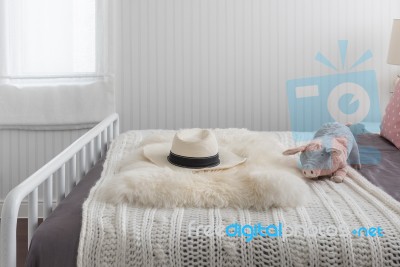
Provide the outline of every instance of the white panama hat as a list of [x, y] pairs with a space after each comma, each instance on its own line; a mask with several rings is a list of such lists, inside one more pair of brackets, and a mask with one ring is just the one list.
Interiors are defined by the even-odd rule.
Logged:
[[223, 148], [219, 148], [216, 138], [213, 132], [209, 130], [195, 128], [197, 129], [184, 129], [177, 132], [174, 137], [172, 143], [161, 143], [146, 145], [143, 149], [144, 156], [157, 165], [161, 167], [169, 167], [173, 169], [178, 169], [182, 170], [183, 168], [195, 170], [215, 170], [231, 168], [246, 161], [246, 158], [241, 157], [230, 151]]

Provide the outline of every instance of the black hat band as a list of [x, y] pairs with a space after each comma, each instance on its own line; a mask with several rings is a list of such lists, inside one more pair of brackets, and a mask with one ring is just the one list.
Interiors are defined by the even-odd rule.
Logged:
[[216, 166], [220, 164], [219, 154], [217, 153], [216, 155], [208, 157], [187, 157], [175, 154], [171, 151], [169, 155], [167, 158], [170, 163], [177, 166], [181, 167], [198, 169], [199, 168], [205, 168], [212, 167]]

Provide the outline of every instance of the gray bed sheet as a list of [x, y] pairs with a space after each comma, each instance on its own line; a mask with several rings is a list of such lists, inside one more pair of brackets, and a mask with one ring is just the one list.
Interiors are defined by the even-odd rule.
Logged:
[[[100, 177], [104, 160], [97, 163], [93, 168], [74, 189], [60, 204], [54, 211], [38, 228], [33, 237], [26, 262], [26, 266], [35, 267], [51, 267], [58, 266], [71, 267], [76, 266], [77, 253], [78, 249], [82, 215], [82, 204], [87, 197], [91, 188]], [[376, 134], [366, 134], [358, 136], [357, 141], [361, 148], [361, 156], [364, 163], [361, 172], [368, 180], [385, 191], [400, 202], [400, 151], [393, 145], [385, 139]]]
[[82, 215], [82, 205], [88, 196], [90, 190], [100, 177], [103, 168], [104, 158], [96, 164], [71, 192], [56, 208], [45, 221], [41, 223], [32, 238], [26, 262], [26, 266], [58, 267], [67, 266], [76, 266], [77, 254], [79, 243]]
[[373, 184], [380, 188], [397, 200], [400, 201], [400, 151], [389, 141], [377, 134], [365, 134], [357, 137], [357, 142], [360, 148], [360, 152], [362, 164], [362, 168], [359, 172]]

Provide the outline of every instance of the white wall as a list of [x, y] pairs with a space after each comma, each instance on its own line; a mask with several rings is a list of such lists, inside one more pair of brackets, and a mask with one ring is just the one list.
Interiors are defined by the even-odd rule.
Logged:
[[[289, 130], [288, 110], [285, 88], [286, 81], [290, 79], [336, 73], [315, 61], [314, 56], [320, 51], [338, 65], [339, 59], [337, 39], [349, 39], [348, 61], [352, 62], [369, 48], [374, 54], [373, 59], [360, 66], [357, 70], [376, 69], [382, 105], [387, 103], [392, 79], [400, 69], [385, 64], [392, 19], [400, 16], [400, 1], [396, 0], [182, 0], [123, 0], [117, 2], [118, 8], [115, 34], [117, 107], [121, 117], [123, 130], [153, 128], [206, 127], [246, 127], [257, 130]], [[84, 132], [33, 132], [0, 130], [0, 203], [10, 189], [32, 173]]]
[[289, 130], [288, 109], [285, 88], [288, 79], [337, 73], [314, 60], [316, 53], [320, 51], [339, 66], [339, 53], [337, 41], [341, 39], [349, 39], [348, 64], [352, 63], [369, 48], [375, 56], [355, 70], [374, 69], [377, 73], [382, 105], [386, 105], [392, 80], [398, 68], [385, 64], [393, 17], [400, 17], [400, 0], [326, 0], [163, 0], [124, 0], [118, 22], [120, 26], [118, 50], [121, 59], [117, 65], [118, 83], [117, 101], [123, 129], [199, 127], [245, 127], [258, 130]]

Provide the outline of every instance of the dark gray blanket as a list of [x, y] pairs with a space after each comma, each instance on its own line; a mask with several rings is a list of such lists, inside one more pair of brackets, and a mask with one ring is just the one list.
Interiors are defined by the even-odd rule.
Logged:
[[26, 266], [49, 267], [76, 266], [77, 254], [79, 243], [82, 215], [82, 205], [87, 197], [90, 190], [100, 177], [103, 167], [104, 160], [100, 160], [88, 173], [72, 191], [57, 207], [51, 215], [39, 226], [34, 235], [31, 242], [26, 262]]
[[[80, 234], [82, 214], [82, 204], [89, 193], [90, 189], [100, 177], [102, 169], [102, 165], [104, 161], [100, 161], [88, 174], [60, 204], [55, 210], [38, 228], [33, 237], [25, 266], [34, 266], [49, 267], [60, 266], [71, 267], [76, 266], [76, 261]], [[358, 136], [357, 141], [361, 148], [361, 158], [364, 163], [361, 172], [368, 180], [385, 191], [400, 202], [400, 151], [393, 145], [385, 139], [375, 134], [366, 134]]]
[[400, 201], [400, 150], [387, 140], [377, 134], [366, 134], [358, 136], [357, 140], [359, 145], [362, 164], [363, 162], [362, 168], [359, 172], [372, 183], [385, 191], [395, 199]]

